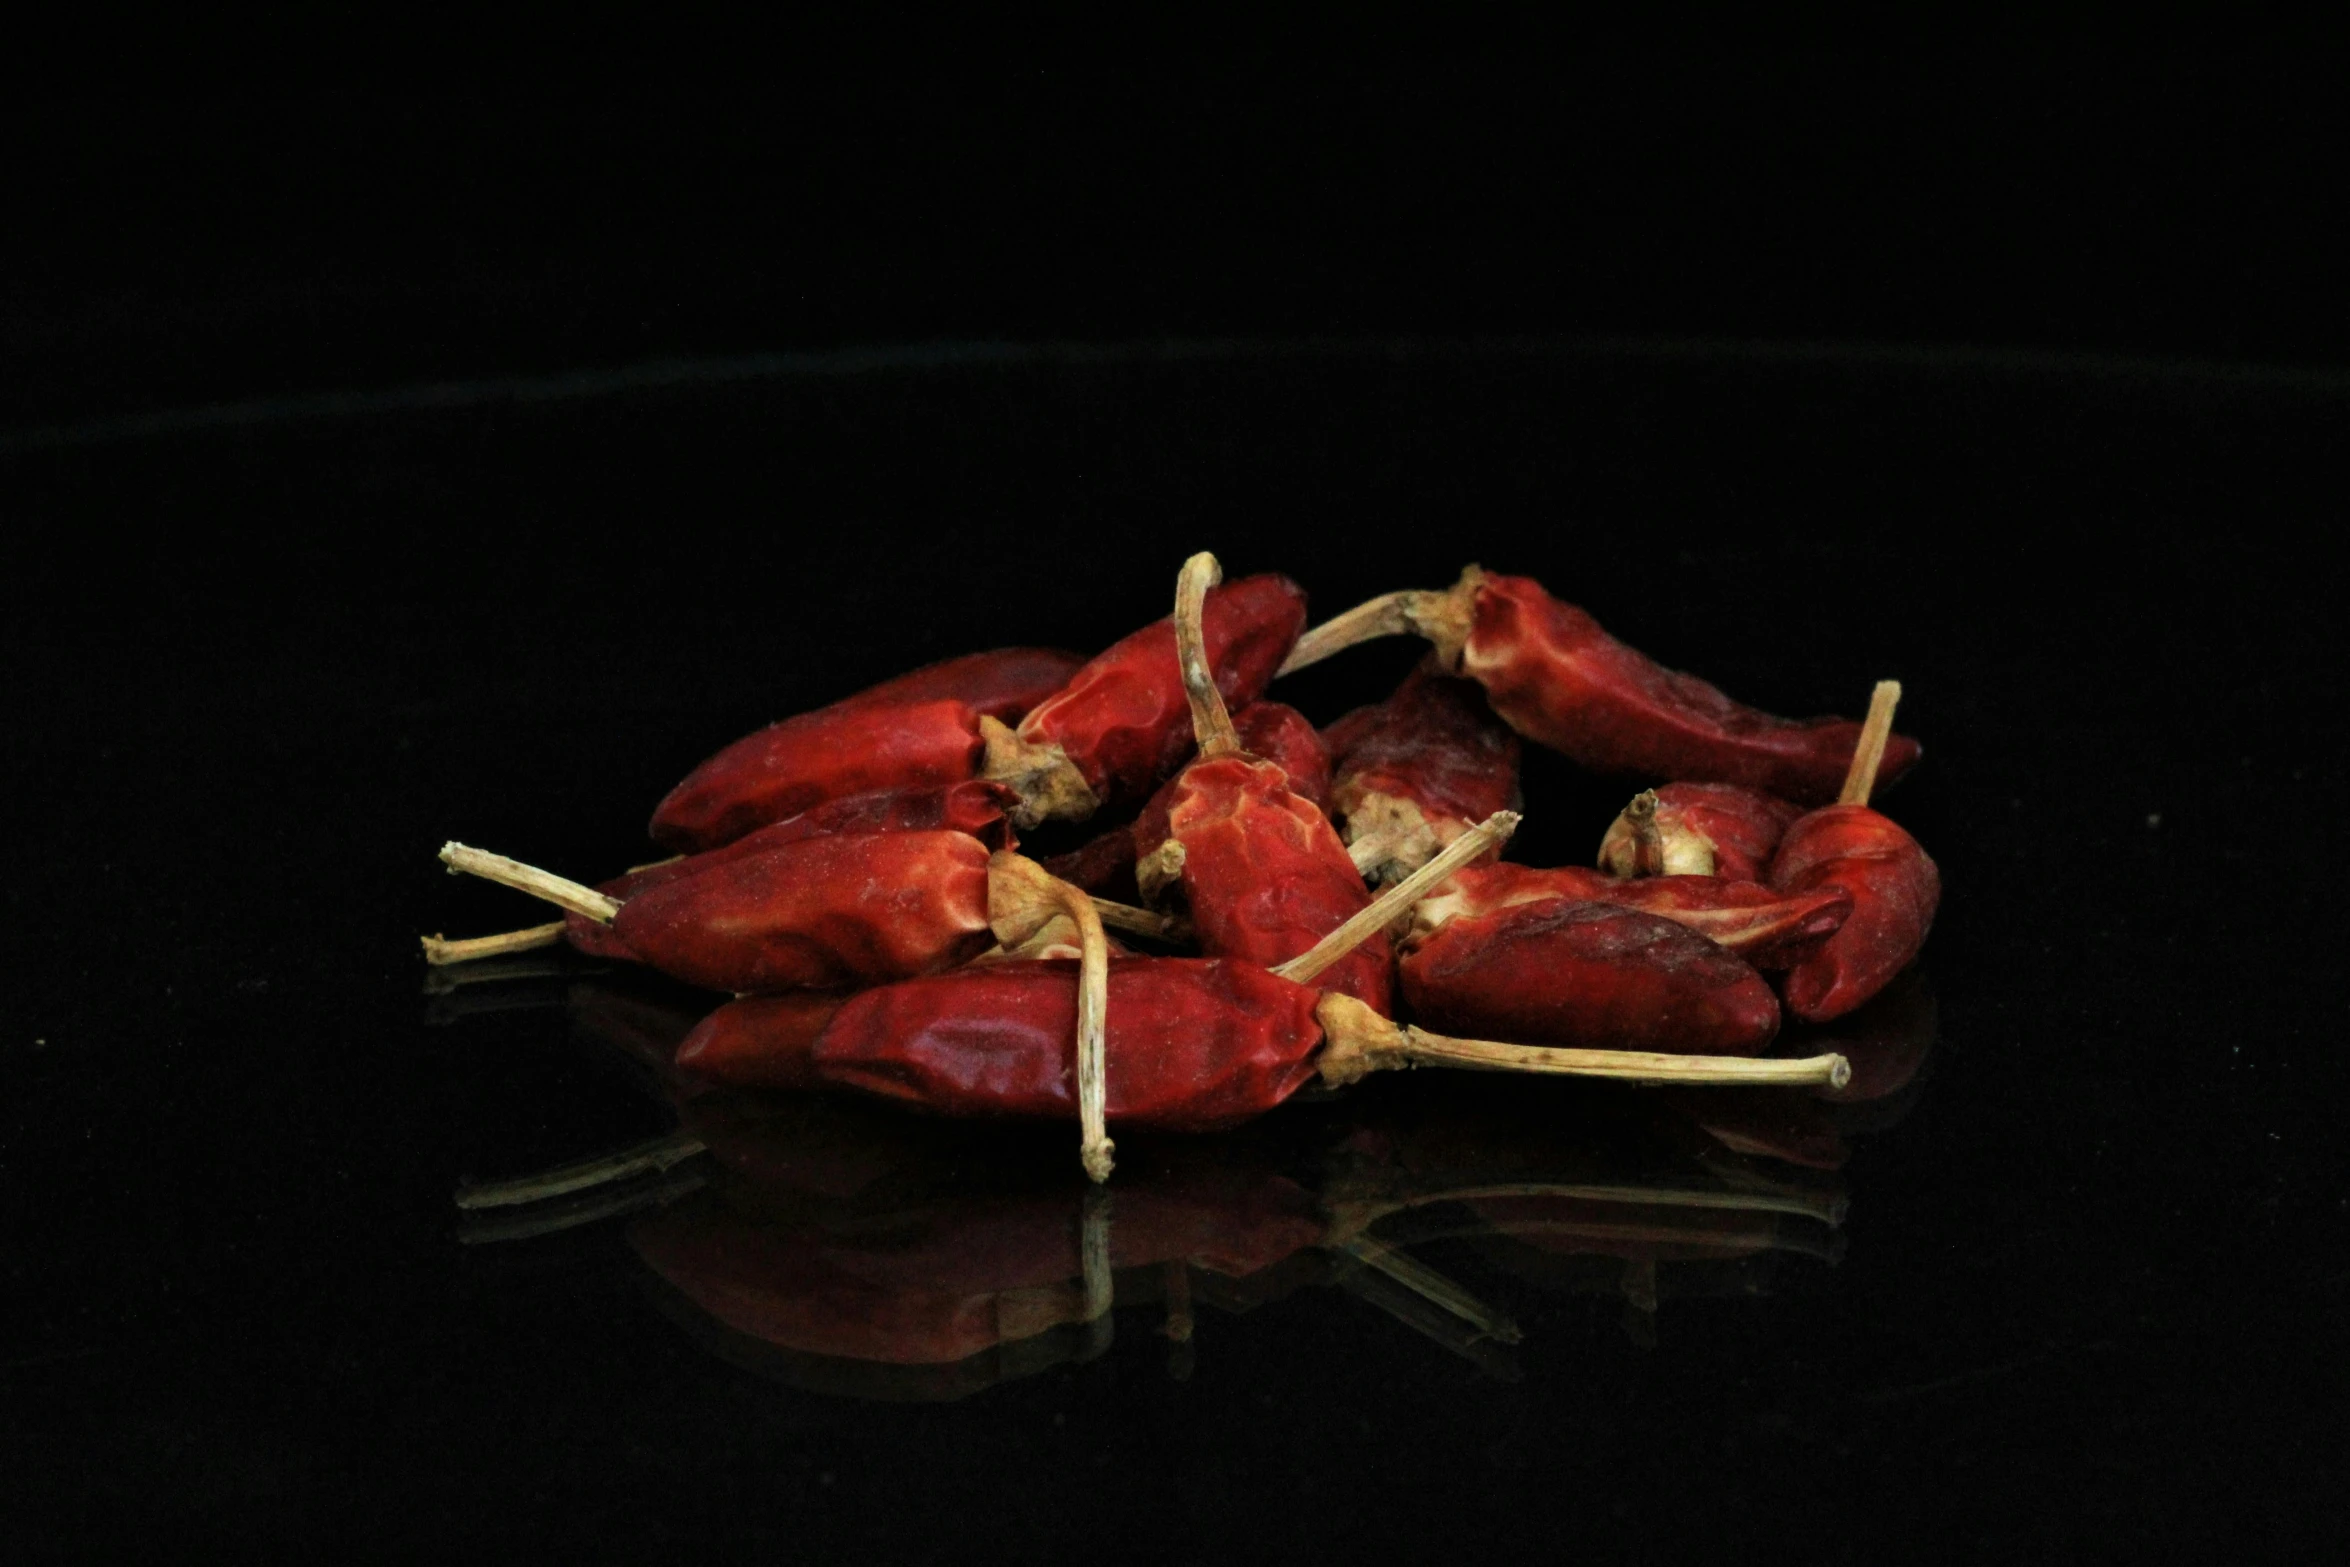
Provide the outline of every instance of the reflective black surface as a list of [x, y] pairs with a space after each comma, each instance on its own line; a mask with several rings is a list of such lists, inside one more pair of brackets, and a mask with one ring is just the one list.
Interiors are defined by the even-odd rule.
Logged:
[[[655, 1555], [1186, 1560], [1581, 1550], [1617, 1557], [2106, 1559], [2162, 1546], [2280, 1558], [2320, 1551], [2343, 1444], [2343, 1217], [2337, 569], [2314, 546], [2340, 513], [2341, 380], [1963, 356], [1373, 343], [1353, 348], [915, 355], [431, 407], [325, 410], [139, 437], [21, 444], [0, 456], [10, 853], [4, 1399], [12, 1537], [34, 1555], [224, 1541], [429, 1554]], [[641, 857], [643, 816], [686, 766], [744, 729], [934, 657], [1009, 641], [1092, 647], [1161, 612], [1179, 559], [1205, 546], [1236, 570], [1288, 570], [1327, 612], [1392, 586], [1443, 584], [1465, 559], [1538, 576], [1637, 645], [1779, 711], [1858, 710], [1874, 678], [1899, 676], [1926, 761], [1885, 803], [1940, 860], [1947, 897], [1925, 964], [1939, 1031], [1920, 1084], [1835, 1131], [1707, 1134], [1679, 1099], [1406, 1078], [1267, 1120], [1217, 1168], [1291, 1188], [1312, 1220], [1397, 1190], [1396, 1148], [1427, 1193], [1513, 1163], [1545, 1180], [1843, 1194], [1836, 1219], [1781, 1214], [1793, 1245], [1656, 1265], [1654, 1314], [1619, 1249], [1543, 1248], [1432, 1197], [1410, 1252], [1516, 1328], [1511, 1345], [1308, 1245], [1261, 1301], [1198, 1280], [1191, 1343], [1174, 1353], [1156, 1257], [1123, 1270], [1108, 1328], [1083, 1325], [1085, 1272], [1021, 1274], [1067, 1321], [950, 1371], [881, 1375], [744, 1340], [647, 1263], [646, 1228], [743, 1194], [715, 1176], [668, 1208], [511, 1239], [461, 1227], [451, 1191], [660, 1134], [678, 1113], [612, 1033], [631, 993], [575, 971], [426, 994], [416, 935], [494, 930], [536, 917], [512, 894], [447, 879], [431, 857], [447, 837], [594, 874]], [[851, 1216], [954, 1236], [953, 1204], [1008, 1189], [1081, 1237], [1083, 1195], [956, 1130], [919, 1143], [926, 1178]], [[1585, 859], [1626, 788], [1530, 758], [1521, 858]], [[1288, 683], [1318, 719], [1385, 687], [1412, 653], [1369, 647]]]

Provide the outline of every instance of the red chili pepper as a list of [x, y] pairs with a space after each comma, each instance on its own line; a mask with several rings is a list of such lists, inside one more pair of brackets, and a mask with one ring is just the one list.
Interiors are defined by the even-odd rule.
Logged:
[[942, 971], [978, 957], [999, 937], [1009, 946], [1037, 936], [1056, 915], [1066, 914], [1100, 931], [1093, 901], [1050, 880], [1031, 861], [987, 847], [968, 833], [941, 830], [832, 835], [804, 838], [706, 866], [694, 875], [653, 885], [623, 902], [542, 871], [451, 843], [441, 855], [452, 867], [515, 887], [594, 919], [610, 921], [623, 950], [674, 978], [715, 989], [748, 992], [838, 988]]
[[[1324, 812], [1295, 790], [1281, 765], [1247, 754], [1210, 675], [1201, 636], [1202, 602], [1219, 569], [1212, 554], [1189, 559], [1180, 575], [1174, 624], [1182, 671], [1200, 754], [1163, 792], [1164, 817], [1149, 812], [1135, 825], [1139, 884], [1147, 901], [1156, 901], [1178, 881], [1200, 949], [1205, 955], [1243, 958], [1268, 968], [1299, 956], [1370, 905], [1372, 897]], [[1373, 935], [1328, 973], [1324, 987], [1357, 997], [1384, 1013], [1392, 1005], [1392, 953], [1384, 937]]]
[[[1446, 844], [1493, 813], [1517, 807], [1520, 746], [1516, 735], [1495, 719], [1476, 683], [1447, 677], [1425, 660], [1386, 701], [1354, 710], [1330, 726], [1325, 736], [1337, 765], [1330, 803], [1367, 877], [1390, 882], [1415, 870]], [[1365, 844], [1374, 856], [1362, 864]]]
[[1800, 806], [1736, 784], [1673, 782], [1638, 796], [1609, 828], [1598, 855], [1600, 868], [1618, 877], [1688, 874], [1758, 882], [1786, 828], [1803, 813]]
[[[1139, 841], [1155, 848], [1167, 840], [1167, 815], [1177, 780], [1162, 785], [1134, 821], [1101, 832], [1078, 849], [1040, 861], [1051, 874], [1091, 894], [1132, 904], [1143, 899], [1135, 876]], [[1279, 703], [1260, 700], [1241, 710], [1233, 719], [1244, 752], [1281, 766], [1294, 793], [1327, 810], [1331, 783], [1331, 757], [1321, 735], [1298, 710]]]
[[1531, 1044], [1736, 1055], [1758, 1054], [1778, 1032], [1779, 1006], [1769, 986], [1751, 966], [1682, 924], [1639, 910], [1557, 900], [1451, 920], [1410, 946], [1398, 963], [1403, 989], [1414, 1014], [1440, 1029], [1458, 1029]]
[[840, 701], [833, 706], [903, 706], [938, 700], [966, 702], [975, 712], [1001, 720], [1015, 720], [1062, 688], [1088, 661], [1080, 654], [1058, 649], [1014, 647], [976, 653], [939, 661], [885, 681]]
[[1845, 801], [1807, 814], [1788, 828], [1769, 867], [1766, 881], [1775, 890], [1791, 893], [1833, 888], [1851, 893], [1855, 907], [1843, 925], [1819, 950], [1785, 975], [1782, 991], [1791, 1013], [1817, 1023], [1848, 1014], [1883, 989], [1921, 951], [1939, 902], [1939, 870], [1914, 838], [1868, 804], [1871, 747], [1888, 728], [1901, 690], [1896, 682], [1882, 682], [1872, 700], [1868, 732], [1855, 755]]
[[[1182, 761], [1192, 744], [1188, 706], [1175, 655], [1172, 620], [1161, 620], [1125, 638], [1089, 662], [1061, 690], [1027, 715], [1014, 732], [989, 722], [987, 776], [1010, 783], [1028, 800], [1035, 819], [1021, 817], [1024, 828], [1039, 819], [1082, 819], [1098, 808], [1140, 802]], [[1228, 584], [1209, 596], [1202, 612], [1205, 649], [1217, 688], [1228, 705], [1243, 706], [1258, 698], [1296, 639], [1305, 617], [1305, 594], [1285, 576], [1259, 575]]]
[[[1521, 734], [1596, 770], [1745, 785], [1806, 803], [1833, 799], [1861, 726], [1843, 719], [1788, 720], [1739, 704], [1699, 678], [1669, 670], [1610, 636], [1583, 610], [1554, 599], [1533, 579], [1487, 574], [1472, 566], [1451, 591], [1391, 594], [1347, 612], [1302, 637], [1282, 672], [1301, 668], [1367, 637], [1410, 632], [1430, 638], [1441, 666], [1479, 681], [1496, 713]], [[1889, 782], [1918, 758], [1919, 746], [1898, 736], [1886, 747], [1878, 782]]]
[[1414, 911], [1414, 942], [1456, 918], [1485, 916], [1515, 906], [1561, 900], [1631, 909], [1670, 920], [1703, 936], [1757, 968], [1786, 968], [1803, 959], [1844, 923], [1852, 908], [1851, 896], [1833, 887], [1788, 896], [1751, 881], [1731, 881], [1712, 876], [1670, 875], [1624, 880], [1578, 866], [1541, 869], [1506, 863], [1466, 867]]
[[802, 991], [769, 996], [747, 996], [711, 1011], [677, 1046], [673, 1065], [696, 1076], [748, 1087], [775, 1089], [808, 1089], [822, 1084], [809, 1065], [808, 1050], [848, 998], [845, 993]]
[[[595, 890], [623, 902], [667, 883], [687, 879], [713, 867], [819, 836], [941, 830], [969, 834], [991, 850], [1017, 847], [1007, 812], [1017, 799], [1006, 787], [978, 780], [968, 780], [941, 788], [873, 792], [841, 798], [753, 831], [715, 849], [654, 864], [598, 884]], [[574, 912], [566, 917], [565, 940], [587, 955], [622, 961], [638, 960], [612, 924]]]

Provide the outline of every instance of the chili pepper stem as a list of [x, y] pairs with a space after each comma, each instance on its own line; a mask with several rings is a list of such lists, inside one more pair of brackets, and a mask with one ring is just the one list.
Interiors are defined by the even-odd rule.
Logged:
[[1462, 866], [1508, 838], [1522, 819], [1518, 812], [1501, 811], [1465, 833], [1416, 872], [1391, 887], [1296, 958], [1274, 967], [1271, 972], [1301, 984], [1308, 984], [1363, 943], [1396, 921]]
[[1076, 1070], [1081, 1136], [1081, 1160], [1090, 1179], [1105, 1183], [1113, 1166], [1114, 1145], [1106, 1130], [1106, 1079], [1105, 1056], [1108, 943], [1103, 919], [1089, 896], [1013, 851], [998, 851], [989, 861], [989, 920], [995, 935], [1007, 947], [1015, 947], [1041, 929], [1056, 913], [1066, 915], [1078, 928], [1081, 948], [1077, 1021]]
[[1180, 917], [1096, 897], [1090, 901], [1105, 927], [1172, 943], [1180, 943], [1191, 939], [1192, 931], [1189, 922]]
[[560, 944], [565, 928], [565, 921], [555, 921], [546, 924], [479, 937], [452, 940], [438, 934], [421, 937], [425, 960], [434, 967], [465, 963], [480, 959], [539, 949]]
[[1031, 831], [1046, 820], [1082, 820], [1095, 814], [1101, 801], [1059, 744], [1038, 745], [1022, 740], [1013, 729], [992, 716], [981, 715], [977, 723], [985, 746], [980, 777], [1010, 787], [1019, 798], [1007, 813], [1018, 828]]
[[1653, 877], [1667, 874], [1664, 840], [1656, 819], [1659, 799], [1655, 789], [1640, 791], [1627, 805], [1622, 814], [1632, 833], [1634, 845], [1634, 877]]
[[1903, 693], [1900, 682], [1887, 680], [1875, 685], [1861, 732], [1856, 743], [1854, 757], [1838, 797], [1838, 804], [1865, 805], [1869, 803], [1892, 729], [1894, 713]]
[[1795, 1059], [1764, 1059], [1535, 1046], [1457, 1039], [1394, 1023], [1352, 997], [1327, 992], [1316, 1009], [1325, 1035], [1320, 1071], [1333, 1086], [1350, 1083], [1373, 1071], [1424, 1066], [1607, 1078], [1643, 1084], [1842, 1086], [1850, 1081], [1850, 1064], [1840, 1053]]
[[610, 923], [621, 904], [589, 887], [508, 858], [453, 842], [446, 843], [438, 856], [455, 873], [471, 874], [518, 890], [600, 922]]
[[1456, 672], [1473, 620], [1473, 591], [1483, 572], [1471, 564], [1454, 587], [1446, 590], [1406, 590], [1378, 596], [1304, 632], [1276, 673], [1276, 678], [1304, 669], [1354, 645], [1385, 636], [1420, 634], [1432, 643], [1445, 669]]
[[1220, 564], [1212, 553], [1200, 552], [1187, 559], [1179, 573], [1173, 619], [1181, 676], [1190, 710], [1200, 758], [1210, 759], [1239, 753], [1242, 748], [1231, 717], [1216, 683], [1205, 647], [1203, 621], [1206, 593], [1223, 579]]

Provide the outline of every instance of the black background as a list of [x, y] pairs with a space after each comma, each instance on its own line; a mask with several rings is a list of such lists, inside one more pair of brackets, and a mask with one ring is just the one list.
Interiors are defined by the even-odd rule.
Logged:
[[[11, 864], [5, 1023], [7, 1510], [34, 1555], [221, 1539], [398, 1555], [772, 1553], [1169, 1559], [1581, 1548], [1637, 1558], [2121, 1557], [2159, 1544], [2291, 1558], [2326, 1544], [2321, 1486], [2342, 1459], [2343, 1290], [2335, 600], [2350, 310], [2327, 211], [2342, 174], [2332, 66], [2283, 46], [2126, 62], [1664, 57], [1353, 73], [1249, 64], [1194, 78], [831, 86], [771, 115], [675, 100], [496, 111], [448, 104], [40, 105], [15, 112], [0, 440]], [[1929, 956], [1943, 1035], [1919, 1109], [1855, 1158], [1850, 1256], [1799, 1291], [1690, 1307], [1643, 1353], [1596, 1306], [1525, 1294], [1525, 1381], [1495, 1385], [1377, 1316], [1300, 1301], [1203, 1334], [1199, 1374], [1176, 1385], [1125, 1319], [1113, 1355], [941, 1407], [855, 1404], [754, 1379], [700, 1352], [642, 1298], [625, 1254], [593, 1234], [503, 1252], [453, 1243], [448, 1188], [658, 1129], [656, 1111], [542, 1012], [427, 1026], [412, 937], [513, 923], [515, 899], [437, 874], [445, 837], [587, 870], [633, 859], [648, 803], [724, 738], [926, 659], [1006, 641], [1095, 647], [1162, 609], [1175, 564], [1197, 547], [1303, 580], [1321, 612], [1479, 560], [1539, 576], [1637, 644], [1779, 711], [1851, 710], [1888, 674], [1930, 756], [1892, 804], [1939, 858], [1950, 890]], [[1582, 858], [1623, 788], [1536, 766], [1523, 858]], [[1302, 677], [1290, 698], [1321, 719], [1377, 691], [1404, 655], [1387, 649]]]

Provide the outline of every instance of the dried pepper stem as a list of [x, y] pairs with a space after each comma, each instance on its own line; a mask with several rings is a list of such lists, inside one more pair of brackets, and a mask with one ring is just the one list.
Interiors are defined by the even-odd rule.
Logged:
[[1077, 1022], [1076, 1069], [1081, 1138], [1081, 1159], [1088, 1176], [1097, 1184], [1106, 1181], [1113, 1166], [1114, 1145], [1106, 1130], [1106, 1079], [1105, 1052], [1108, 947], [1104, 921], [1089, 896], [1013, 851], [1000, 851], [989, 859], [989, 924], [1005, 947], [1018, 947], [1058, 913], [1066, 916], [1078, 929], [1081, 947]]
[[1215, 681], [1205, 648], [1203, 621], [1206, 593], [1223, 579], [1220, 564], [1212, 553], [1200, 552], [1187, 559], [1179, 573], [1173, 620], [1181, 675], [1201, 759], [1210, 759], [1238, 753], [1242, 749], [1231, 718]]
[[1326, 1036], [1320, 1072], [1333, 1085], [1348, 1084], [1373, 1071], [1429, 1065], [1471, 1069], [1604, 1078], [1649, 1085], [1664, 1084], [1772, 1086], [1845, 1085], [1851, 1078], [1847, 1058], [1833, 1053], [1798, 1059], [1765, 1059], [1519, 1045], [1453, 1038], [1394, 1023], [1350, 996], [1325, 993], [1316, 1010]]
[[1903, 693], [1900, 682], [1887, 680], [1875, 684], [1861, 732], [1856, 742], [1854, 757], [1838, 797], [1838, 804], [1866, 806], [1869, 802], [1891, 732], [1894, 713]]
[[565, 928], [563, 920], [481, 937], [452, 940], [437, 934], [420, 938], [427, 964], [445, 966], [553, 946], [561, 942]]
[[1346, 611], [1302, 634], [1275, 677], [1301, 670], [1361, 642], [1392, 635], [1420, 635], [1430, 640], [1447, 669], [1456, 668], [1471, 625], [1474, 589], [1483, 572], [1471, 564], [1454, 587], [1446, 590], [1408, 590], [1382, 595]]
[[1419, 870], [1394, 885], [1299, 956], [1273, 968], [1274, 973], [1301, 984], [1309, 983], [1361, 944], [1396, 921], [1465, 864], [1507, 839], [1522, 819], [1518, 812], [1500, 811], [1462, 835]]
[[618, 902], [592, 888], [508, 858], [453, 842], [446, 843], [438, 856], [454, 872], [474, 875], [512, 888], [600, 922], [609, 923], [621, 907]]
[[1632, 833], [1634, 848], [1634, 876], [1653, 877], [1666, 874], [1666, 857], [1664, 839], [1656, 820], [1659, 798], [1655, 790], [1649, 789], [1636, 794], [1620, 814]]

